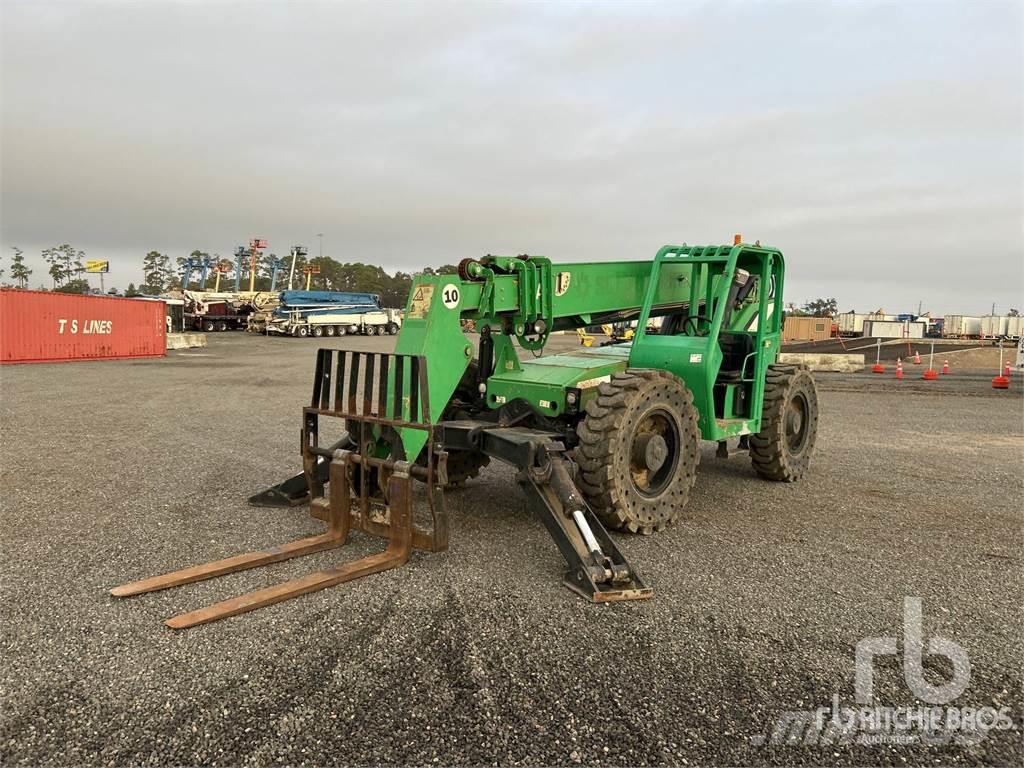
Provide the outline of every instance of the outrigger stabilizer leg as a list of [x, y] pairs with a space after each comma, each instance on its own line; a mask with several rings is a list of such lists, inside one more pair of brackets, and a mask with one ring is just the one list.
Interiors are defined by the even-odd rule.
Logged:
[[569, 567], [562, 582], [570, 589], [594, 603], [650, 598], [653, 593], [627, 561], [576, 486], [573, 477], [576, 466], [566, 455], [564, 444], [557, 435], [543, 431], [470, 420], [458, 420], [442, 423], [443, 443], [447, 450], [477, 450], [517, 468], [536, 511]]

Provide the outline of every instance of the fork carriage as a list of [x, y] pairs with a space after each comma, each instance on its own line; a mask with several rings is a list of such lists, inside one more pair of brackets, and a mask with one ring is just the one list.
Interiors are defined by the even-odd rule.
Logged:
[[[431, 423], [426, 363], [422, 356], [322, 349], [318, 351], [311, 404], [303, 409], [302, 444], [303, 473], [249, 499], [257, 506], [293, 506], [308, 502], [311, 515], [328, 523], [325, 533], [256, 552], [236, 556], [116, 587], [110, 593], [119, 598], [170, 588], [344, 546], [352, 529], [388, 539], [385, 551], [167, 619], [167, 626], [180, 630], [242, 613], [406, 564], [413, 549], [440, 553], [448, 548], [448, 525], [443, 493], [447, 480], [447, 439], [460, 451], [472, 446], [523, 470], [542, 519], [570, 567], [564, 581], [567, 587], [597, 602], [650, 597], [651, 592], [627, 564], [613, 541], [573, 484], [571, 464], [555, 434], [473, 420]], [[424, 483], [432, 522], [429, 529], [415, 524], [413, 508], [413, 479]], [[349, 432], [339, 441], [325, 448], [319, 444], [320, 418], [342, 418]], [[403, 430], [420, 430], [430, 438], [417, 462], [407, 460], [402, 437]]]

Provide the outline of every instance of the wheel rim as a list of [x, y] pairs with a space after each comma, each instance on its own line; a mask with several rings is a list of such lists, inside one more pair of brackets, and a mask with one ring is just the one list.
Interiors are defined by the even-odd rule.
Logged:
[[791, 454], [800, 454], [806, 445], [809, 433], [810, 407], [805, 393], [797, 392], [790, 399], [787, 405], [783, 426], [787, 448]]
[[680, 450], [680, 435], [676, 421], [667, 410], [659, 408], [650, 411], [640, 420], [633, 432], [629, 462], [629, 471], [634, 488], [640, 495], [648, 498], [657, 496], [667, 488], [675, 475], [679, 460]]

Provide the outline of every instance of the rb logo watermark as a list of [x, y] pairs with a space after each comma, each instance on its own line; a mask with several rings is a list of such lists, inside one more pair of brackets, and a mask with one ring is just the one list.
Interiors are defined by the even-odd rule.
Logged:
[[[1015, 728], [1008, 708], [944, 706], [964, 693], [970, 683], [971, 665], [967, 651], [955, 641], [942, 637], [933, 637], [924, 645], [922, 600], [917, 597], [905, 597], [903, 607], [902, 659], [903, 676], [909, 690], [920, 703], [909, 706], [882, 706], [875, 703], [875, 661], [880, 656], [896, 656], [901, 650], [896, 636], [865, 638], [856, 644], [854, 664], [855, 703], [844, 707], [838, 694], [833, 694], [831, 707], [783, 712], [769, 732], [751, 737], [753, 745], [822, 746], [849, 744], [977, 744], [991, 731]], [[925, 653], [930, 656], [944, 656], [952, 666], [952, 677], [939, 685], [929, 683], [924, 674]]]

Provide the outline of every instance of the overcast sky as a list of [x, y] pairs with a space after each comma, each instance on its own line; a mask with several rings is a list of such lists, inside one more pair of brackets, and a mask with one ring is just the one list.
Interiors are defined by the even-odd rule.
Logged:
[[141, 257], [152, 248], [180, 257], [195, 248], [229, 256], [235, 245], [262, 236], [279, 255], [301, 242], [315, 255], [320, 231], [325, 255], [410, 270], [490, 253], [535, 253], [561, 261], [650, 258], [664, 242], [730, 242], [733, 232], [779, 247], [788, 257], [787, 301], [836, 295], [841, 309], [950, 312], [977, 313], [1024, 306], [1022, 13], [1020, 2], [475, 3], [184, 3], [130, 2], [97, 4], [2, 0], [2, 262], [8, 270], [12, 245], [30, 255], [33, 287], [48, 282], [39, 250], [66, 242], [113, 263], [107, 285], [141, 281]]

